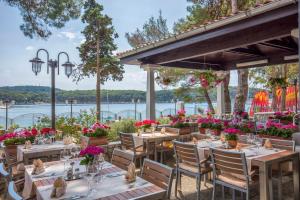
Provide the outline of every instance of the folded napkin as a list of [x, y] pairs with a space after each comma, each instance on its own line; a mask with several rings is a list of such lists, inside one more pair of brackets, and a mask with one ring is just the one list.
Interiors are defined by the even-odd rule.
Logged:
[[51, 194], [51, 198], [58, 198], [62, 196], [66, 193], [67, 184], [65, 180], [61, 177], [60, 177], [56, 179], [53, 185], [53, 188]]
[[64, 145], [68, 145], [73, 143], [73, 137], [69, 136], [65, 136], [63, 139], [63, 141]]
[[161, 130], [161, 134], [165, 134], [166, 132], [166, 131], [165, 127], [162, 127]]
[[192, 141], [195, 145], [196, 144], [198, 143], [198, 139], [194, 137], [193, 137]]
[[274, 148], [273, 147], [271, 141], [268, 139], [266, 139], [264, 145], [265, 148], [268, 149]]
[[125, 174], [125, 179], [129, 182], [134, 182], [136, 180], [136, 176], [135, 169], [136, 171], [135, 164], [132, 162], [131, 162], [128, 167], [128, 170], [126, 176]]
[[45, 169], [43, 162], [39, 159], [33, 161], [33, 166], [34, 166], [33, 168], [32, 175], [37, 175], [42, 173], [46, 170]]
[[239, 143], [237, 143], [236, 150], [240, 151], [242, 149], [242, 145]]
[[30, 140], [26, 140], [28, 141], [25, 141], [24, 148], [25, 149], [31, 149], [32, 145]]

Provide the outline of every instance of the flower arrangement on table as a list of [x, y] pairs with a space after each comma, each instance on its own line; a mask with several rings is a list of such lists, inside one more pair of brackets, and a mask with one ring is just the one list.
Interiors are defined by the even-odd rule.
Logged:
[[143, 132], [151, 132], [153, 131], [149, 129], [153, 126], [156, 126], [160, 123], [154, 120], [150, 120], [146, 119], [145, 120], [136, 122], [135, 125], [136, 128]]
[[7, 133], [0, 136], [0, 142], [3, 142], [5, 146], [14, 145], [20, 145], [25, 144], [25, 142], [29, 140], [32, 144], [34, 142], [35, 138], [38, 133], [38, 131], [34, 128], [30, 130], [25, 129], [17, 132]]
[[230, 147], [235, 148], [237, 145], [238, 135], [241, 133], [239, 129], [233, 128], [228, 128], [224, 130], [225, 135], [225, 139]]
[[287, 124], [280, 123], [276, 122], [271, 121], [273, 120], [268, 120], [266, 124], [266, 127], [261, 127], [259, 134], [261, 134], [273, 137], [291, 138], [293, 133], [297, 132], [298, 127], [292, 124], [293, 123]]
[[85, 136], [89, 138], [89, 144], [96, 145], [100, 145], [107, 144], [108, 141], [107, 140], [108, 131], [110, 128], [110, 127], [104, 124], [102, 124], [98, 122], [97, 122], [90, 127], [92, 128], [86, 128], [86, 127], [82, 129], [83, 136]]
[[57, 130], [47, 127], [45, 127], [40, 130], [40, 134], [46, 137], [53, 135], [55, 135], [56, 131]]
[[211, 129], [213, 134], [217, 136], [219, 136], [223, 128], [223, 121], [218, 119], [214, 119], [210, 120], [212, 121], [210, 129]]
[[276, 119], [281, 120], [279, 121], [286, 124], [291, 123], [293, 122], [293, 118], [295, 115], [295, 113], [290, 111], [287, 111], [283, 112], [275, 112], [274, 115], [269, 117], [269, 119]]
[[96, 157], [103, 153], [104, 153], [104, 149], [100, 147], [94, 146], [89, 146], [84, 149], [80, 151], [80, 156], [82, 156], [85, 158], [80, 161], [80, 165], [88, 165], [93, 163]]
[[212, 119], [206, 118], [199, 118], [197, 121], [197, 122], [199, 125], [199, 130], [201, 134], [205, 134], [205, 130], [208, 129], [210, 129], [212, 125]]

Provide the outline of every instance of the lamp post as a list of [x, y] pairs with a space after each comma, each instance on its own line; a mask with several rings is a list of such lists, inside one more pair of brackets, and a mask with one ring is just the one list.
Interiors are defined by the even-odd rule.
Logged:
[[66, 104], [70, 104], [70, 117], [72, 120], [73, 116], [73, 104], [77, 104], [77, 100], [73, 99], [68, 99], [67, 101], [66, 99]]
[[14, 101], [11, 101], [7, 99], [8, 100], [4, 100], [3, 102], [5, 106], [5, 114], [6, 118], [5, 116], [6, 120], [5, 125], [5, 129], [7, 132], [8, 128], [8, 109], [10, 105], [14, 104]]
[[136, 98], [133, 98], [132, 101], [133, 104], [134, 102], [135, 106], [135, 121], [137, 118], [137, 103], [140, 103], [140, 99]]
[[57, 73], [59, 76], [59, 65], [60, 67], [59, 60], [61, 55], [64, 54], [67, 58], [67, 62], [66, 62], [61, 66], [65, 67], [65, 75], [69, 78], [72, 73], [72, 69], [74, 66], [74, 64], [70, 63], [69, 59], [69, 55], [65, 52], [59, 52], [57, 56], [57, 60], [55, 60], [49, 59], [49, 54], [47, 50], [45, 49], [39, 49], [36, 54], [36, 57], [29, 61], [32, 63], [32, 70], [34, 73], [36, 75], [41, 72], [41, 67], [44, 62], [39, 58], [39, 54], [42, 50], [46, 53], [47, 57], [47, 73], [49, 73], [49, 66], [51, 70], [51, 126], [54, 130], [55, 128], [55, 70], [57, 67]]
[[177, 105], [176, 105], [178, 101], [178, 99], [172, 99], [172, 101], [170, 102], [174, 103], [175, 108], [174, 106], [175, 110], [175, 116], [176, 114]]

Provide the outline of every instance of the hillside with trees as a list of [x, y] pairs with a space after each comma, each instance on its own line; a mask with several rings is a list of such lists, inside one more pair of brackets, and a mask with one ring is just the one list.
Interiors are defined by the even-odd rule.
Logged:
[[[11, 87], [0, 87], [0, 100], [4, 100], [7, 99], [11, 100], [15, 100], [16, 104], [23, 104], [46, 103], [50, 103], [50, 87], [40, 86], [13, 86]], [[128, 90], [101, 90], [102, 95], [101, 98], [101, 102], [106, 103], [108, 99], [108, 103], [130, 103], [132, 100], [132, 98], [139, 98], [142, 103], [146, 101], [146, 91]], [[95, 95], [97, 90], [66, 90], [56, 89], [57, 98], [56, 99], [58, 103], [64, 103], [68, 99], [72, 98], [76, 99], [78, 103], [95, 103], [96, 100]], [[180, 95], [176, 96], [178, 92], [175, 88], [174, 90], [160, 90], [156, 91], [156, 102], [171, 102], [174, 98], [179, 98], [179, 100], [183, 100], [186, 102], [205, 102], [205, 98], [200, 96], [196, 89], [188, 94], [190, 96], [184, 96], [179, 92]], [[216, 101], [216, 91], [212, 90], [210, 94], [212, 101]], [[236, 91], [236, 87], [230, 87], [230, 96], [234, 97]], [[257, 89], [250, 88], [249, 95], [252, 98], [253, 94]]]

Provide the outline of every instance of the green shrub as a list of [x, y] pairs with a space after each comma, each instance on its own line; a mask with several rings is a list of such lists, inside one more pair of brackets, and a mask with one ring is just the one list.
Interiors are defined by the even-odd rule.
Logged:
[[169, 117], [160, 117], [162, 118], [158, 118], [157, 121], [160, 122], [158, 123], [163, 125], [166, 124], [170, 124], [171, 121]]
[[128, 133], [132, 133], [136, 132], [135, 122], [137, 121], [130, 119], [126, 119], [110, 124], [110, 128], [111, 127], [108, 133], [108, 139], [114, 141], [119, 139], [119, 136], [118, 136], [120, 132]]

